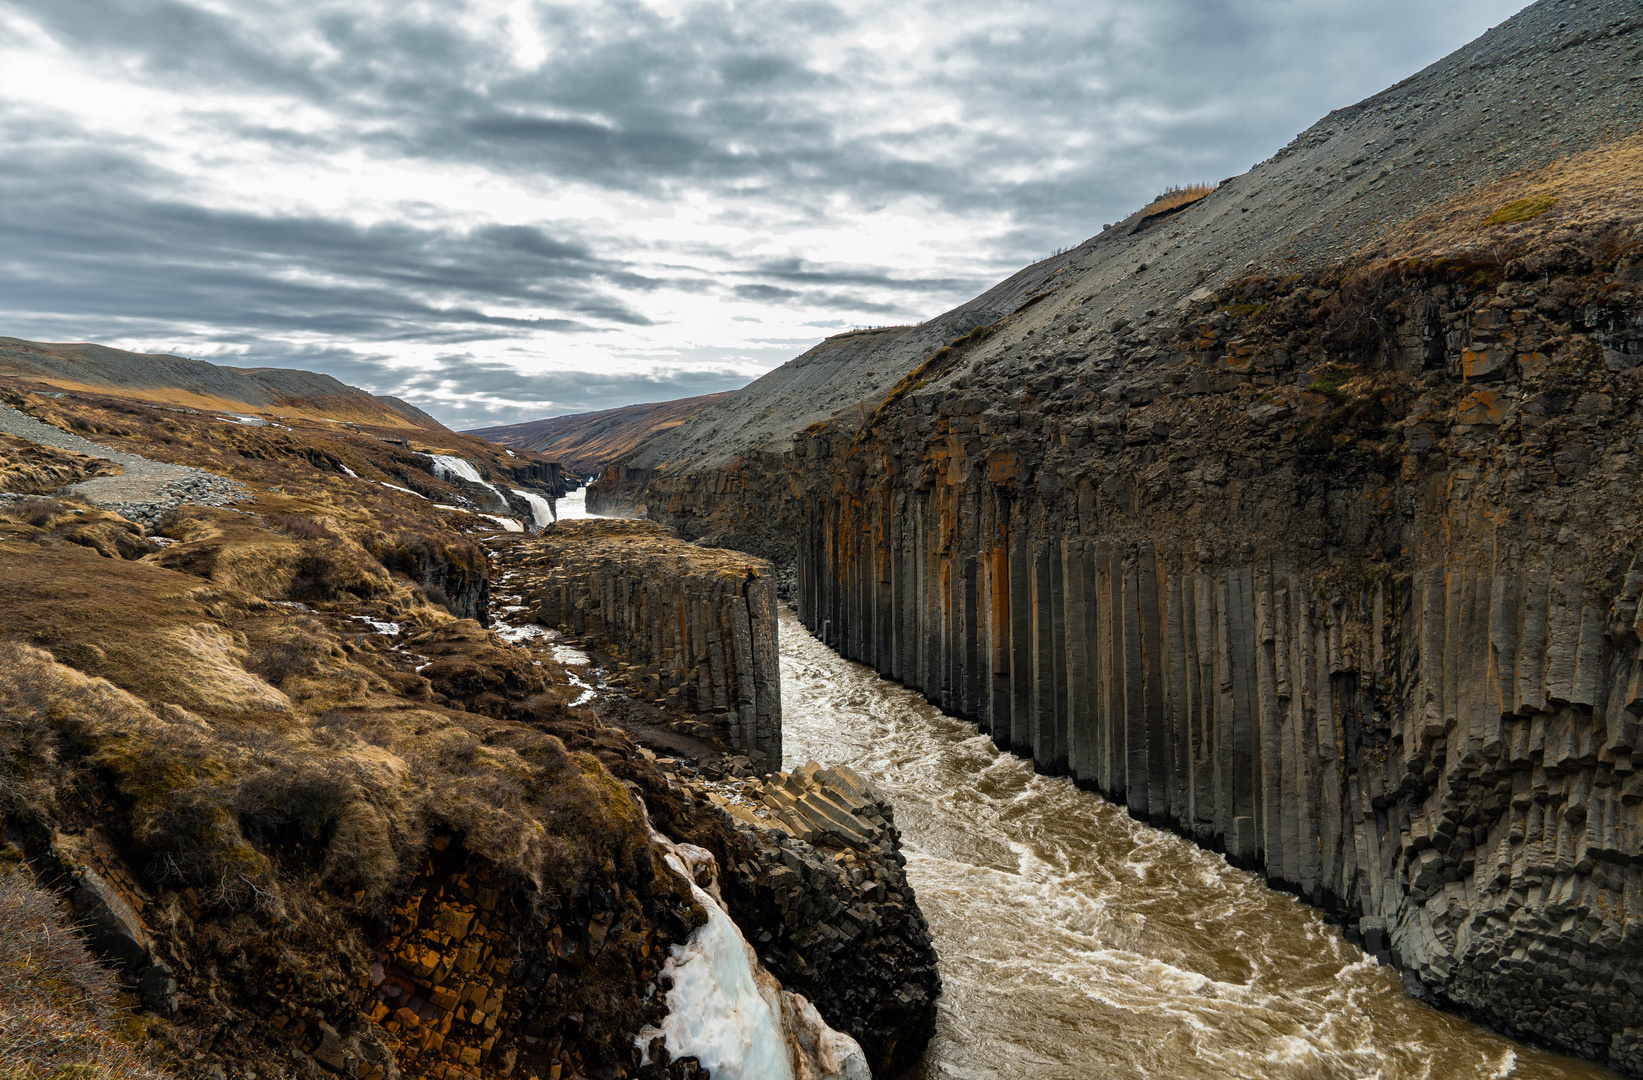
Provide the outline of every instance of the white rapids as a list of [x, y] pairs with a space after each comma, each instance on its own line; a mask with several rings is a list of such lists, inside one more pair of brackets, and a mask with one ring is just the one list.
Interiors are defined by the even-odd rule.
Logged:
[[1395, 971], [1368, 960], [1315, 910], [1184, 839], [1134, 820], [1122, 809], [1062, 778], [1037, 775], [1029, 762], [998, 751], [972, 724], [942, 714], [920, 695], [830, 651], [784, 609], [780, 626], [785, 758], [788, 766], [811, 759], [850, 765], [891, 796], [912, 884], [937, 946], [944, 985], [935, 1035], [916, 1080], [1069, 1080], [1091, 1076], [1124, 1080], [1487, 1080], [1590, 1080], [1613, 1075], [1594, 1065], [1532, 1049], [1408, 997]]
[[575, 520], [601, 516], [589, 513], [586, 507], [586, 486], [568, 492], [564, 498], [557, 500], [557, 514], [559, 520]]

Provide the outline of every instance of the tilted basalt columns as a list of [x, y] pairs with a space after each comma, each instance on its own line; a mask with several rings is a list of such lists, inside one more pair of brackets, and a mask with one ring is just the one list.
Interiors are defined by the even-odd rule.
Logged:
[[635, 694], [712, 721], [731, 746], [750, 755], [762, 754], [765, 768], [779, 767], [781, 759], [781, 706], [774, 578], [768, 564], [741, 553], [701, 547], [680, 540], [664, 526], [642, 521], [573, 520], [551, 526], [538, 538], [514, 542], [508, 552], [509, 569], [522, 576], [521, 589], [539, 622], [608, 648], [627, 662]]

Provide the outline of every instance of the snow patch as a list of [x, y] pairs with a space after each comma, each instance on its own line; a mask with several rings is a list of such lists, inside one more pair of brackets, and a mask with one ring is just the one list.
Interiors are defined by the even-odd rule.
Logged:
[[515, 519], [484, 514], [476, 515], [496, 523], [501, 526], [506, 532], [523, 532], [524, 530], [520, 522]]
[[532, 624], [520, 626], [512, 626], [498, 622], [491, 628], [502, 640], [512, 643], [516, 643], [546, 636], [547, 631], [542, 627]]
[[426, 500], [426, 496], [407, 488], [402, 487], [385, 482], [379, 482], [383, 486], [401, 492], [412, 495], [418, 498]]
[[684, 944], [673, 947], [663, 969], [673, 978], [666, 999], [669, 1011], [660, 1028], [646, 1027], [635, 1039], [648, 1064], [649, 1041], [661, 1034], [672, 1057], [695, 1056], [716, 1080], [872, 1080], [864, 1055], [855, 1040], [828, 1027], [805, 997], [786, 991], [759, 963], [754, 952], [712, 891], [715, 868], [711, 853], [689, 844], [677, 844], [651, 829], [651, 840], [664, 850], [666, 864], [685, 880], [709, 918]]

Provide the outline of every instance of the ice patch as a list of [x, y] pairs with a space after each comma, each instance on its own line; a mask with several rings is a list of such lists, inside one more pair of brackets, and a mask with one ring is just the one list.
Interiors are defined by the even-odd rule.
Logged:
[[584, 652], [570, 646], [556, 645], [551, 649], [552, 657], [559, 664], [570, 666], [583, 666], [591, 663], [590, 657]]
[[712, 888], [712, 854], [688, 844], [677, 845], [652, 830], [652, 840], [664, 849], [666, 863], [687, 882], [709, 919], [683, 945], [674, 945], [664, 966], [673, 983], [666, 997], [669, 1011], [660, 1028], [646, 1027], [635, 1041], [647, 1058], [650, 1040], [661, 1034], [673, 1057], [693, 1056], [719, 1080], [872, 1080], [864, 1055], [856, 1041], [828, 1027], [805, 997], [782, 990], [780, 984], [760, 966], [754, 952], [714, 895], [696, 881], [706, 876]]
[[531, 624], [516, 627], [499, 623], [493, 626], [493, 631], [503, 640], [512, 643], [516, 643], [546, 636], [546, 632], [543, 627]]
[[583, 693], [571, 703], [571, 707], [578, 707], [592, 700], [598, 695], [595, 688], [582, 680], [574, 673], [570, 673], [568, 677], [571, 685], [583, 688]]

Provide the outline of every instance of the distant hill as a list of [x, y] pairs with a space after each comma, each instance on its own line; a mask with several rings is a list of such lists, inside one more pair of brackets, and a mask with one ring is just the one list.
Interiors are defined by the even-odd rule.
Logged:
[[375, 396], [327, 375], [293, 369], [228, 367], [168, 354], [139, 354], [93, 344], [52, 344], [0, 336], [0, 378], [32, 382], [65, 390], [118, 393], [130, 398], [209, 411], [292, 416], [352, 422], [376, 427], [444, 431], [444, 426], [424, 412], [396, 398]]
[[514, 449], [536, 451], [561, 462], [569, 470], [586, 474], [597, 473], [605, 464], [634, 450], [644, 439], [677, 426], [704, 409], [731, 397], [736, 391], [641, 404], [602, 411], [567, 415], [523, 423], [477, 429], [465, 432]]

